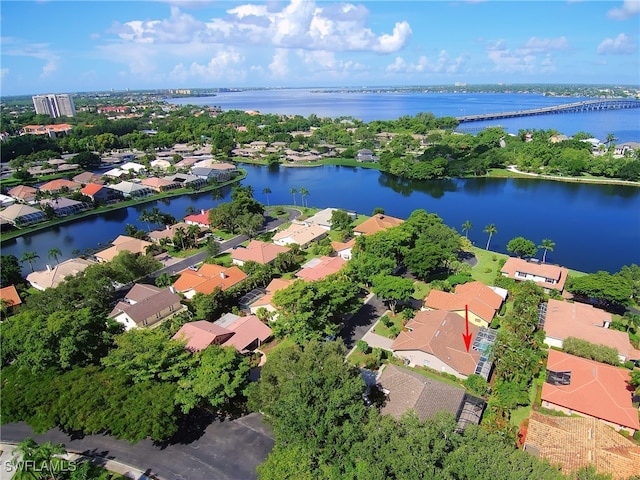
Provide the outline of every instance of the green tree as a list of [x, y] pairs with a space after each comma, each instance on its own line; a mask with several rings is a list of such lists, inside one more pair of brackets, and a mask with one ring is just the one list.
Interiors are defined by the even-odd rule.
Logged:
[[62, 254], [61, 250], [59, 248], [53, 247], [55, 248], [51, 248], [48, 253], [48, 256], [56, 261], [56, 263], [59, 263], [59, 258]]
[[308, 205], [305, 199], [309, 196], [310, 193], [309, 192], [306, 188], [300, 186], [299, 191], [301, 197], [301, 201], [303, 205], [303, 206], [307, 207]]
[[13, 255], [2, 255], [0, 258], [0, 287], [4, 287], [21, 283], [23, 280], [21, 272], [21, 266], [17, 257]]
[[464, 234], [465, 232], [465, 237], [468, 238], [468, 233], [471, 229], [472, 227], [472, 223], [468, 220], [466, 220], [462, 225], [462, 230]]
[[627, 305], [631, 300], [633, 294], [633, 290], [632, 286], [626, 278], [620, 274], [616, 274], [612, 275], [604, 270], [598, 272], [578, 277], [573, 276], [569, 276], [567, 282], [566, 289], [570, 292], [586, 298], [596, 299], [602, 305]]
[[190, 368], [184, 377], [178, 380], [179, 389], [176, 395], [176, 402], [180, 405], [182, 412], [186, 413], [199, 406], [220, 410], [228, 408], [230, 403], [242, 397], [249, 382], [249, 365], [247, 357], [242, 356], [234, 347], [223, 347], [212, 345], [196, 354], [195, 364]]
[[53, 478], [61, 471], [64, 465], [63, 460], [57, 457], [66, 454], [67, 452], [62, 443], [54, 444], [50, 442], [39, 444], [31, 438], [27, 438], [21, 442], [15, 447], [11, 461], [12, 465], [17, 468], [17, 471], [32, 475], [35, 478], [44, 478], [45, 476]]
[[537, 247], [536, 247], [534, 242], [523, 237], [515, 237], [508, 242], [506, 247], [509, 252], [514, 254], [520, 258], [525, 257], [534, 257], [537, 251]]
[[32, 252], [28, 251], [23, 253], [20, 259], [20, 261], [24, 263], [25, 262], [29, 263], [32, 272], [34, 272], [34, 267], [33, 265], [37, 258], [41, 258], [35, 252]]
[[386, 302], [394, 315], [396, 312], [396, 307], [399, 302], [404, 302], [409, 301], [414, 292], [414, 286], [412, 280], [390, 275], [377, 275], [373, 280], [372, 290], [375, 294]]
[[94, 170], [100, 166], [101, 160], [100, 156], [92, 152], [88, 151], [84, 151], [79, 153], [73, 157], [72, 162], [78, 164], [82, 169], [87, 171]]
[[620, 365], [617, 349], [603, 345], [595, 344], [589, 342], [575, 337], [567, 337], [563, 342], [563, 351], [572, 355], [597, 361], [601, 363], [605, 363], [616, 366]]
[[269, 196], [272, 192], [270, 188], [269, 187], [265, 187], [262, 191], [262, 192], [265, 196], [266, 194], [268, 207], [270, 205], [269, 198], [270, 198]]
[[344, 210], [339, 209], [332, 211], [330, 223], [331, 223], [331, 230], [336, 231], [350, 231], [352, 228], [352, 217]]
[[297, 191], [296, 188], [291, 188], [290, 191], [293, 197], [293, 203], [295, 207], [296, 205], [296, 195]]
[[544, 249], [542, 261], [542, 263], [546, 263], [546, 256], [548, 251], [553, 251], [556, 243], [549, 239], [543, 239], [541, 243], [538, 247], [539, 248]]
[[486, 247], [486, 250], [488, 250], [491, 239], [493, 235], [497, 233], [497, 229], [495, 225], [493, 223], [488, 225], [487, 225], [483, 231], [489, 235]]
[[167, 272], [163, 272], [158, 275], [158, 276], [155, 281], [155, 285], [160, 288], [165, 288], [170, 286], [173, 282], [172, 276]]

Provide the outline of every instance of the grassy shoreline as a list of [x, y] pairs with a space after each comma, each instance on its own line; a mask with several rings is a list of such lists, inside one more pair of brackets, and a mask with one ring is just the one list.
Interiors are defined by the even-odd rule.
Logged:
[[246, 170], [240, 170], [240, 174], [231, 180], [222, 183], [209, 185], [197, 190], [182, 188], [160, 193], [137, 199], [128, 200], [107, 206], [103, 206], [72, 216], [52, 219], [33, 226], [15, 230], [0, 234], [0, 243], [17, 238], [21, 236], [50, 228], [56, 226], [89, 217], [130, 207], [136, 205], [140, 205], [168, 198], [177, 197], [185, 195], [205, 193], [237, 183], [246, 178], [247, 174]]

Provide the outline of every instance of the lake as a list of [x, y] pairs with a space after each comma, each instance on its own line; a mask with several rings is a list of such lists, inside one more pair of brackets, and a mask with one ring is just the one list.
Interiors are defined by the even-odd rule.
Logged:
[[[429, 112], [438, 117], [493, 113], [546, 107], [593, 99], [584, 97], [559, 97], [520, 93], [443, 93], [393, 92], [373, 93], [329, 91], [302, 89], [269, 89], [265, 90], [248, 90], [236, 92], [222, 92], [212, 97], [195, 97], [166, 99], [171, 103], [182, 105], [186, 104], [219, 106], [224, 110], [253, 110], [268, 113], [308, 116], [314, 114], [320, 117], [338, 118], [350, 116], [368, 123], [374, 120], [395, 120], [404, 115], [414, 116], [421, 112]], [[519, 130], [542, 129], [553, 129], [570, 136], [582, 131], [604, 141], [609, 133], [613, 133], [619, 142], [640, 141], [640, 109], [622, 109], [616, 110], [533, 116], [462, 124], [462, 128], [477, 128], [500, 125], [509, 133], [517, 134]]]
[[[243, 164], [249, 175], [241, 184], [253, 186], [256, 198], [266, 204], [294, 204], [294, 198], [290, 189], [303, 187], [309, 190], [308, 205], [321, 208], [338, 207], [369, 215], [377, 207], [383, 207], [389, 215], [405, 218], [415, 209], [422, 209], [440, 216], [446, 224], [460, 231], [463, 223], [468, 220], [473, 224], [468, 237], [475, 245], [485, 248], [488, 236], [482, 230], [492, 222], [497, 227], [489, 248], [505, 254], [508, 241], [517, 236], [522, 236], [539, 244], [545, 237], [557, 243], [555, 249], [546, 256], [548, 262], [587, 272], [605, 270], [613, 273], [625, 265], [640, 264], [640, 187], [568, 183], [531, 179], [499, 179], [487, 178], [426, 181], [408, 181], [370, 169], [330, 166], [306, 168], [282, 167], [274, 169]], [[98, 217], [84, 219], [2, 243], [2, 254], [13, 254], [19, 258], [24, 251], [35, 251], [40, 256], [35, 269], [43, 269], [48, 262], [47, 253], [53, 247], [62, 249], [64, 259], [76, 256], [72, 251], [106, 247], [129, 223], [146, 230], [147, 225], [138, 221], [141, 211], [155, 206], [179, 219], [185, 216], [187, 208], [210, 209], [220, 202], [212, 199], [211, 193], [180, 197], [127, 208]], [[268, 198], [261, 192], [268, 187], [272, 192]], [[227, 201], [231, 191], [227, 189], [223, 201]], [[29, 273], [29, 265], [23, 265], [23, 273]], [[295, 203], [300, 204], [300, 195], [295, 195]]]

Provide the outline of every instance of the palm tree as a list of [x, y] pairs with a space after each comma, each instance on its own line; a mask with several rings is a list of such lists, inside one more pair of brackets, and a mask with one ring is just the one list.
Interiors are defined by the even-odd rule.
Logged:
[[195, 247], [197, 244], [198, 239], [201, 232], [199, 225], [191, 224], [187, 227], [186, 234], [189, 239], [190, 243]]
[[612, 133], [608, 133], [606, 139], [607, 148], [609, 148], [611, 143], [611, 142], [615, 141], [615, 135]]
[[265, 187], [262, 191], [263, 194], [267, 196], [267, 200], [268, 206], [270, 206], [269, 197], [269, 196], [272, 192], [270, 188], [269, 187]]
[[34, 269], [33, 264], [37, 258], [41, 258], [34, 252], [24, 252], [20, 259], [21, 262], [28, 262], [30, 265], [32, 272], [34, 272]]
[[302, 187], [298, 189], [301, 196], [303, 206], [307, 206], [307, 204], [305, 202], [305, 196], [306, 198], [309, 194], [309, 192], [306, 188]]
[[[55, 478], [55, 471], [61, 467], [60, 463], [55, 463], [52, 461], [55, 456], [67, 454], [63, 444], [53, 444], [49, 442], [39, 445], [32, 438], [27, 438], [18, 444], [14, 450], [11, 462], [13, 466], [17, 467], [17, 471], [30, 472], [34, 478], [44, 478], [45, 471], [51, 474], [45, 478]], [[37, 467], [40, 471], [30, 471], [30, 468]]]
[[468, 233], [471, 229], [472, 227], [472, 223], [468, 220], [466, 220], [462, 225], [462, 230], [465, 234], [465, 235], [468, 240]]
[[58, 258], [62, 255], [62, 253], [60, 249], [54, 247], [49, 250], [48, 255], [49, 258], [53, 258], [56, 262], [56, 263], [60, 263], [59, 262]]
[[541, 243], [542, 244], [537, 247], [544, 249], [542, 261], [544, 264], [546, 261], [546, 257], [547, 251], [553, 251], [555, 244], [556, 243], [549, 239], [543, 239]]
[[290, 193], [291, 193], [293, 197], [293, 201], [295, 207], [296, 205], [296, 196], [297, 190], [295, 188], [291, 188]]
[[486, 228], [482, 231], [485, 233], [489, 233], [489, 237], [487, 242], [486, 249], [487, 251], [489, 248], [490, 241], [491, 239], [493, 234], [497, 233], [497, 229], [495, 225], [492, 223], [485, 227]]
[[214, 201], [218, 201], [223, 199], [224, 197], [221, 188], [216, 188], [212, 193], [212, 198]]

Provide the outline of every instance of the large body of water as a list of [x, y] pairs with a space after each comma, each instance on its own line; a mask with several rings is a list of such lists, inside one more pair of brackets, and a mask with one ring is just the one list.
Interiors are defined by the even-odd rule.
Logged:
[[[173, 103], [218, 106], [225, 110], [253, 110], [265, 113], [300, 115], [307, 117], [312, 114], [322, 117], [337, 118], [351, 116], [367, 123], [374, 120], [395, 120], [404, 115], [414, 116], [421, 112], [430, 112], [437, 117], [469, 115], [533, 109], [592, 99], [580, 97], [554, 97], [537, 94], [495, 93], [436, 93], [402, 92], [367, 93], [327, 91], [313, 91], [306, 89], [272, 89], [268, 90], [249, 90], [234, 92], [224, 92], [212, 97], [192, 97], [167, 100]], [[619, 142], [640, 141], [640, 109], [622, 109], [596, 112], [556, 114], [467, 123], [461, 126], [473, 128], [501, 125], [507, 132], [515, 134], [522, 129], [553, 129], [570, 136], [580, 132], [586, 132], [604, 141], [609, 133], [613, 133]]]
[[[264, 167], [244, 165], [249, 174], [242, 184], [252, 186], [257, 199], [267, 204], [291, 204], [295, 201], [290, 189], [306, 188], [310, 193], [306, 200], [309, 206], [345, 208], [369, 215], [375, 207], [383, 207], [389, 215], [405, 218], [415, 209], [422, 209], [440, 216], [446, 224], [460, 231], [462, 223], [468, 220], [474, 225], [468, 235], [475, 245], [485, 248], [488, 236], [482, 230], [492, 222], [497, 227], [489, 248], [505, 254], [507, 241], [519, 235], [538, 243], [547, 237], [556, 243], [555, 250], [547, 254], [547, 261], [588, 272], [603, 270], [616, 273], [623, 265], [640, 264], [640, 188], [627, 186], [579, 184], [530, 179], [461, 179], [420, 182], [407, 181], [373, 170], [358, 168], [330, 166], [307, 168], [280, 167], [274, 170]], [[179, 219], [183, 218], [188, 207], [207, 210], [217, 204], [210, 193], [189, 195], [123, 209], [101, 216], [77, 221], [3, 243], [2, 254], [13, 254], [19, 258], [24, 251], [34, 251], [40, 256], [35, 269], [43, 269], [48, 262], [47, 253], [53, 247], [62, 249], [64, 259], [76, 256], [73, 250], [104, 248], [131, 223], [145, 230], [146, 225], [138, 220], [141, 210], [155, 206]], [[268, 187], [273, 192], [268, 197], [261, 192]], [[29, 265], [24, 265], [23, 273], [29, 273]], [[228, 189], [222, 201], [229, 201]], [[295, 202], [300, 205], [300, 196], [296, 195]]]

